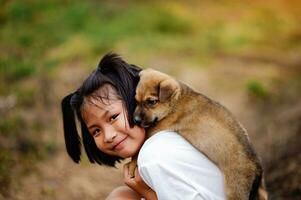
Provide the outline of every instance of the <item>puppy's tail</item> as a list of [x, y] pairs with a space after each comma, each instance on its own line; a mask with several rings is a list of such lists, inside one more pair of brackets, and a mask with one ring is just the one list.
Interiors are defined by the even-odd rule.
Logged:
[[268, 200], [268, 193], [265, 186], [265, 182], [263, 177], [263, 173], [260, 174], [262, 175], [257, 176], [254, 181], [252, 187], [249, 198], [249, 200]]
[[268, 193], [265, 186], [265, 182], [263, 177], [262, 176], [261, 180], [258, 190], [258, 195], [257, 193], [258, 198], [256, 199], [261, 200], [268, 200]]

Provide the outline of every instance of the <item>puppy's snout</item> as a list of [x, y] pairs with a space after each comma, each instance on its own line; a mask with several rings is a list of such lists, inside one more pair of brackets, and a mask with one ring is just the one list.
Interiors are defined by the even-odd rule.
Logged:
[[142, 122], [144, 117], [144, 113], [142, 112], [137, 112], [137, 110], [134, 114], [134, 120], [133, 118], [134, 122], [135, 123], [139, 125], [141, 125]]
[[137, 124], [141, 124], [142, 120], [140, 116], [134, 116], [134, 122]]

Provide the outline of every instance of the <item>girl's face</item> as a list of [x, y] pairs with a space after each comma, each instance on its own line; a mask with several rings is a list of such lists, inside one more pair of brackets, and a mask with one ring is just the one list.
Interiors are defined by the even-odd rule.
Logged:
[[102, 100], [98, 100], [97, 98], [90, 97], [86, 97], [83, 106], [82, 111], [82, 115], [84, 122], [85, 122], [90, 133], [92, 135], [97, 146], [101, 151], [107, 154], [121, 157], [126, 158], [133, 156], [137, 154], [145, 139], [145, 133], [144, 129], [136, 125], [131, 128], [129, 125], [127, 117], [127, 113], [123, 106], [122, 102], [118, 96], [115, 89], [109, 85], [104, 85], [99, 89], [95, 92], [99, 96], [106, 97]]

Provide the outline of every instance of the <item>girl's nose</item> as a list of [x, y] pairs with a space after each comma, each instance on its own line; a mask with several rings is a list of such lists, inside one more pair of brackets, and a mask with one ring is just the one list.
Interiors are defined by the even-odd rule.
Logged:
[[105, 143], [109, 143], [113, 142], [117, 135], [117, 132], [113, 129], [108, 129], [110, 130], [106, 130], [105, 133], [104, 141]]

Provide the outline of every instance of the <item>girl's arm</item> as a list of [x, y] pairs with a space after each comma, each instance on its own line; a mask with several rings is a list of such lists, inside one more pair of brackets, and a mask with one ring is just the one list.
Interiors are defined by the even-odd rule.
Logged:
[[139, 173], [138, 168], [135, 169], [135, 176], [136, 177], [132, 178], [129, 172], [129, 163], [128, 163], [124, 165], [124, 170], [123, 168], [124, 174], [124, 183], [127, 185], [142, 196], [144, 198], [147, 200], [157, 200], [157, 196], [155, 192], [147, 185], [145, 183], [142, 179]]

